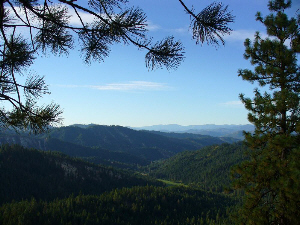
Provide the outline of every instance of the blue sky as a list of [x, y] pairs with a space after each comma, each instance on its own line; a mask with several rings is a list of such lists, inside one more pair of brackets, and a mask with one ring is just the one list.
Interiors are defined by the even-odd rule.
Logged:
[[[94, 62], [90, 65], [84, 64], [77, 49], [72, 50], [68, 56], [58, 57], [50, 55], [37, 59], [31, 70], [44, 76], [52, 94], [40, 99], [40, 104], [48, 103], [52, 101], [59, 104], [64, 111], [62, 115], [64, 126], [76, 123], [85, 124], [118, 125], [135, 127], [160, 124], [198, 125], [205, 124], [247, 124], [247, 112], [238, 97], [239, 93], [243, 93], [247, 96], [251, 96], [256, 85], [252, 85], [237, 76], [238, 69], [252, 68], [249, 62], [243, 58], [244, 48], [243, 43], [246, 37], [252, 38], [256, 30], [264, 34], [266, 29], [254, 19], [257, 11], [261, 11], [265, 15], [269, 14], [267, 7], [267, 0], [224, 0], [223, 2], [236, 17], [234, 23], [230, 26], [234, 30], [230, 36], [225, 36], [226, 46], [196, 45], [189, 29], [190, 22], [189, 18], [178, 1], [162, 0], [134, 0], [129, 3], [138, 6], [145, 11], [149, 25], [149, 35], [158, 41], [166, 36], [173, 35], [176, 40], [181, 40], [185, 47], [186, 57], [183, 63], [177, 70], [169, 71], [162, 69], [150, 71], [146, 68], [144, 58], [147, 51], [139, 50], [133, 46], [119, 44], [112, 47], [110, 55], [103, 63]], [[194, 6], [196, 13], [212, 2], [207, 0], [186, 0], [185, 2], [188, 7]], [[300, 4], [295, 1], [289, 14], [294, 16]], [[83, 4], [87, 1], [78, 0], [76, 4]]]

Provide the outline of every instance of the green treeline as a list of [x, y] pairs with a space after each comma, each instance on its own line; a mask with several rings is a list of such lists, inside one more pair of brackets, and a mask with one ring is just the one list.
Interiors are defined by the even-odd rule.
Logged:
[[130, 225], [163, 224], [168, 224], [172, 225], [179, 224], [223, 224], [229, 221], [224, 219], [235, 203], [232, 199], [223, 195], [185, 188], [168, 188], [149, 186], [138, 187], [118, 189], [98, 196], [87, 196], [81, 195], [60, 200], [58, 199], [51, 202], [36, 201], [36, 200], [17, 202], [3, 205], [0, 209], [0, 224], [12, 225], [19, 224], [54, 224], [58, 225], [75, 224], [84, 224], [88, 225], [97, 224], [126, 224]]
[[202, 188], [202, 189], [210, 191], [222, 192], [224, 190], [224, 186], [230, 186], [230, 168], [240, 162], [246, 159], [245, 153], [248, 148], [241, 142], [238, 143], [217, 145], [205, 147], [196, 151], [186, 151], [178, 154], [164, 161], [156, 162], [152, 163], [147, 169], [150, 175], [158, 178], [170, 180], [183, 183]]

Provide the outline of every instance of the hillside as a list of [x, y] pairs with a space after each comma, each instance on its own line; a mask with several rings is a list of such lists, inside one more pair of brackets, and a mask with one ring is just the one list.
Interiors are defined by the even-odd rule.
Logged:
[[60, 139], [53, 138], [29, 135], [24, 133], [18, 134], [12, 132], [10, 133], [5, 133], [1, 132], [0, 135], [0, 144], [16, 144], [21, 145], [27, 148], [32, 148], [41, 150], [46, 151], [58, 151], [65, 154], [73, 157], [77, 157], [84, 158], [85, 160], [99, 164], [109, 165], [121, 168], [126, 168], [135, 169], [137, 165], [147, 165], [150, 161], [141, 157], [136, 156], [125, 152], [119, 152], [111, 151], [97, 147], [95, 148], [82, 146], [77, 144], [72, 143], [59, 140]]
[[11, 146], [5, 145], [0, 148], [0, 204], [6, 202], [17, 201], [34, 198], [44, 200], [52, 200], [56, 198], [65, 198], [72, 194], [77, 195], [80, 193], [85, 194], [97, 195], [116, 188], [138, 186], [153, 185], [159, 185], [159, 183], [147, 180], [145, 178], [137, 177], [128, 173], [115, 169], [88, 163], [78, 159], [73, 159], [67, 156], [57, 152], [46, 152], [26, 149], [20, 146]]
[[[88, 163], [78, 159], [71, 158], [58, 152], [31, 150], [15, 145], [11, 146], [5, 145], [0, 148], [0, 224], [129, 224], [184, 224], [188, 225], [195, 224], [230, 224], [228, 216], [234, 209], [239, 200], [233, 196], [215, 192], [222, 192], [222, 185], [228, 181], [225, 170], [234, 162], [239, 160], [243, 150], [241, 143], [235, 144], [224, 144], [211, 147], [205, 147], [201, 150], [183, 152], [161, 163], [152, 164], [147, 170], [151, 170], [150, 176], [139, 176], [124, 171]], [[150, 177], [152, 176], [184, 182], [191, 187], [159, 187], [164, 185]], [[89, 151], [97, 151], [97, 149], [81, 146], [82, 149], [76, 149], [79, 145], [74, 144], [73, 154], [86, 148], [86, 154], [90, 155]], [[58, 139], [52, 139], [55, 145], [61, 141]], [[204, 186], [201, 179], [204, 175], [206, 179]]]
[[154, 158], [157, 154], [157, 158], [166, 157], [185, 150], [194, 150], [200, 147], [202, 145], [193, 143], [187, 140], [179, 140], [177, 139], [142, 131], [138, 131], [120, 126], [106, 126], [94, 125], [83, 129], [83, 128], [71, 126], [54, 129], [50, 132], [49, 137], [76, 144], [89, 147], [98, 147], [109, 150], [118, 151], [122, 151], [130, 153], [139, 154], [147, 158], [152, 154]]
[[180, 153], [166, 160], [152, 163], [147, 169], [150, 175], [158, 178], [181, 182], [194, 186], [200, 187], [206, 190], [221, 192], [224, 190], [224, 186], [228, 186], [230, 183], [229, 174], [231, 166], [232, 166], [246, 159], [245, 152], [246, 148], [241, 141], [240, 143], [218, 145], [214, 146], [209, 146], [196, 151], [188, 151]]
[[197, 138], [180, 138], [162, 133], [153, 133], [146, 131], [139, 131], [119, 126], [110, 126], [91, 125], [87, 126], [71, 126], [51, 129], [48, 134], [42, 134], [37, 136], [29, 135], [25, 133], [0, 132], [0, 144], [19, 144], [28, 148], [34, 148], [46, 151], [59, 151], [71, 156], [82, 157], [92, 162], [115, 166], [123, 168], [130, 168], [134, 169], [138, 165], [144, 166], [152, 161], [168, 158], [180, 152], [188, 150], [196, 150], [208, 145], [225, 143], [225, 141], [214, 137], [197, 135]]
[[232, 143], [240, 141], [239, 139], [231, 137], [215, 137], [207, 135], [198, 134], [192, 133], [182, 133], [170, 132], [152, 131], [148, 131], [148, 132], [164, 136], [174, 138], [189, 140], [192, 142], [193, 142], [197, 143], [203, 147], [206, 146], [219, 144], [228, 143]]
[[157, 224], [174, 225], [178, 224], [183, 225], [206, 224], [206, 225], [221, 224], [229, 221], [225, 219], [235, 202], [230, 198], [223, 195], [208, 193], [203, 191], [184, 188], [164, 188], [149, 186], [141, 187], [125, 188], [100, 195], [101, 196], [88, 196], [80, 195], [75, 197], [71, 196], [66, 199], [60, 199], [50, 202], [39, 202], [35, 200], [7, 204], [0, 207], [0, 224], [12, 225], [19, 224], [48, 224], [63, 225], [67, 224], [108, 225], [116, 224], [129, 225], [152, 225]]

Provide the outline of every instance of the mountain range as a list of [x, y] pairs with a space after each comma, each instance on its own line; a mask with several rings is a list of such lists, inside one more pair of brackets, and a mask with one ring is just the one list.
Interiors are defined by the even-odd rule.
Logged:
[[91, 162], [132, 169], [138, 165], [144, 166], [155, 160], [166, 159], [177, 154], [177, 153], [189, 150], [197, 150], [209, 145], [235, 142], [238, 139], [230, 138], [226, 138], [214, 137], [206, 135], [179, 133], [169, 133], [148, 131], [140, 130], [140, 131], [120, 126], [105, 126], [97, 125], [81, 126], [76, 125], [50, 129], [47, 133], [36, 135], [30, 135], [27, 133], [17, 133], [9, 131], [2, 131], [0, 134], [0, 144], [18, 144], [28, 148], [33, 148], [45, 151], [58, 151], [70, 156], [83, 158]]
[[185, 133], [199, 134], [204, 135], [208, 135], [216, 137], [230, 137], [242, 140], [244, 138], [243, 133], [243, 131], [249, 132], [253, 132], [254, 130], [254, 126], [250, 124], [242, 125], [217, 125], [213, 124], [199, 125], [192, 125], [184, 126], [176, 124], [171, 124], [167, 125], [158, 125], [139, 127], [133, 127], [133, 129], [140, 130], [159, 131], [164, 132]]

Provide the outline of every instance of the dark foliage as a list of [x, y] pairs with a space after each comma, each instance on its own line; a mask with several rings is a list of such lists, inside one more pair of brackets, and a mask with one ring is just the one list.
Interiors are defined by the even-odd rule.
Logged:
[[146, 171], [150, 173], [150, 175], [155, 177], [180, 182], [194, 186], [200, 187], [205, 190], [223, 192], [225, 187], [230, 186], [230, 169], [232, 166], [245, 160], [246, 146], [240, 142], [233, 144], [225, 144], [205, 147], [196, 151], [187, 151], [180, 153], [173, 157], [164, 161], [156, 162], [147, 167]]
[[38, 202], [34, 200], [8, 204], [4, 205], [0, 208], [0, 223], [8, 225], [23, 224], [55, 224], [59, 225], [72, 224], [84, 224], [88, 225], [95, 224], [117, 224], [131, 225], [164, 224], [172, 225], [181, 224], [224, 224], [226, 215], [235, 203], [232, 199], [221, 195], [183, 188], [160, 188], [151, 186], [141, 187], [125, 188], [96, 196], [85, 196], [81, 195], [76, 197], [72, 196], [66, 199], [49, 202]]
[[72, 194], [100, 194], [106, 191], [109, 191], [115, 188], [128, 187], [139, 185], [155, 184], [162, 185], [157, 182], [154, 182], [140, 177], [140, 178], [118, 170], [102, 166], [91, 164], [78, 159], [73, 159], [67, 156], [57, 152], [45, 152], [34, 150], [29, 150], [19, 146], [11, 146], [5, 145], [0, 148], [0, 203], [9, 202], [13, 200], [18, 201], [25, 199], [30, 199], [33, 197], [37, 199], [48, 200], [67, 197]]
[[263, 39], [258, 31], [253, 41], [246, 39], [244, 43], [245, 47], [244, 57], [254, 66], [254, 70], [240, 69], [239, 74], [243, 79], [251, 83], [256, 83], [267, 90], [263, 92], [257, 88], [254, 91], [255, 96], [251, 98], [239, 95], [248, 112], [248, 120], [255, 125], [254, 133], [245, 133], [246, 144], [250, 149], [248, 153], [250, 159], [236, 166], [232, 172], [233, 184], [234, 188], [245, 192], [244, 204], [236, 215], [237, 223], [244, 224], [269, 224], [274, 225], [299, 224], [300, 208], [300, 114], [300, 73], [298, 61], [299, 57], [300, 16], [288, 18], [286, 10], [292, 6], [292, 0], [270, 0], [268, 6], [270, 14], [264, 17], [259, 11], [256, 15], [256, 20], [262, 23], [266, 28], [268, 37]]
[[26, 147], [49, 151], [59, 151], [70, 156], [82, 157], [96, 163], [104, 163], [104, 164], [130, 168], [136, 168], [137, 165], [143, 166], [150, 163], [151, 161], [168, 158], [179, 152], [187, 150], [196, 150], [208, 145], [225, 143], [220, 138], [210, 137], [211, 136], [192, 135], [192, 138], [182, 138], [164, 133], [153, 133], [145, 131], [138, 131], [124, 127], [118, 126], [108, 126], [92, 125], [85, 128], [76, 126], [71, 126], [51, 129], [49, 133], [37, 136], [28, 135], [25, 133], [16, 134], [12, 132], [0, 132], [0, 143], [14, 143], [22, 145]]

